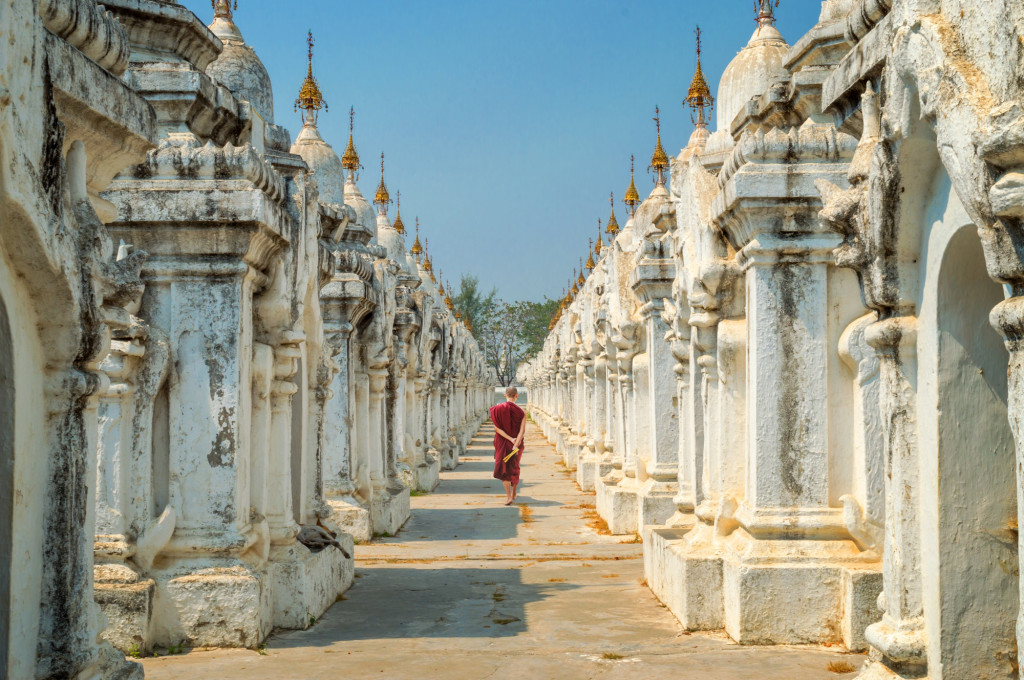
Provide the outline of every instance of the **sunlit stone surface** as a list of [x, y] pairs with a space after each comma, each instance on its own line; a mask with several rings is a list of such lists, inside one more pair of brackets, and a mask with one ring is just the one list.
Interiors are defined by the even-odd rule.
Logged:
[[718, 90], [717, 131], [699, 127], [672, 163], [668, 197], [657, 187], [596, 257], [595, 268], [565, 300], [542, 353], [518, 372], [531, 394], [530, 413], [576, 473], [581, 487], [597, 489], [598, 511], [614, 534], [642, 533], [649, 586], [688, 629], [724, 631], [741, 644], [828, 643], [871, 652], [864, 678], [1017, 678], [1020, 619], [1018, 529], [1021, 385], [1021, 287], [1024, 277], [1017, 232], [1024, 214], [1024, 115], [1022, 93], [1024, 7], [999, 3], [980, 9], [955, 3], [888, 0], [828, 0], [814, 29], [787, 44], [772, 25], [774, 6], [760, 3], [760, 28], [726, 70]]
[[[398, 530], [409, 517], [409, 489], [432, 490], [442, 460], [455, 461], [486, 413], [493, 382], [476, 344], [397, 233], [386, 245], [387, 202], [378, 225], [350, 174], [316, 130], [317, 98], [301, 100], [306, 122], [297, 140], [273, 122], [273, 95], [267, 71], [242, 36], [230, 2], [218, 0], [210, 29], [182, 5], [154, 0], [67, 1], [0, 4], [5, 37], [0, 48], [0, 150], [6, 170], [0, 176], [4, 220], [0, 243], [0, 556], [0, 676], [14, 678], [140, 678], [142, 670], [117, 651], [143, 655], [155, 646], [259, 646], [273, 628], [306, 628], [351, 585], [353, 540]], [[319, 526], [337, 537], [325, 549], [311, 541]]]

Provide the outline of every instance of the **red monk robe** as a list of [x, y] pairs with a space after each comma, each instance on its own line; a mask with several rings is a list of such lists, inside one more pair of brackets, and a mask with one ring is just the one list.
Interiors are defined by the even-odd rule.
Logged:
[[[496, 432], [494, 437], [495, 459], [494, 478], [511, 483], [513, 488], [519, 483], [520, 473], [520, 460], [525, 446], [525, 442], [519, 447], [520, 451], [505, 463], [504, 459], [512, 450], [512, 443]], [[491, 419], [495, 426], [515, 438], [525, 417], [525, 412], [513, 402], [509, 401], [491, 407], [490, 412]]]

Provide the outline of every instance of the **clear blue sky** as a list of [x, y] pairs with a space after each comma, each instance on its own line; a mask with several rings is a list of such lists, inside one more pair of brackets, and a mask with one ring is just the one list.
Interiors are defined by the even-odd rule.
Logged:
[[[643, 198], [653, 186], [646, 169], [656, 139], [652, 118], [655, 105], [661, 106], [663, 142], [669, 154], [677, 154], [693, 130], [689, 114], [681, 106], [695, 66], [693, 29], [700, 23], [704, 42], [703, 67], [714, 92], [723, 69], [754, 31], [755, 0], [377, 0], [373, 2], [239, 0], [235, 21], [265, 63], [274, 83], [275, 119], [296, 135], [302, 125], [292, 106], [306, 69], [306, 31], [312, 28], [316, 41], [314, 70], [331, 109], [320, 116], [320, 133], [341, 153], [347, 140], [349, 105], [356, 108], [356, 146], [366, 167], [359, 188], [370, 198], [376, 187], [380, 151], [386, 152], [388, 188], [401, 191], [404, 222], [411, 226], [418, 215], [435, 262], [454, 283], [462, 272], [474, 274], [508, 300], [557, 297], [595, 234], [598, 218], [607, 219], [609, 191], [615, 191], [619, 220], [625, 222], [621, 196], [628, 185], [629, 155], [637, 155], [637, 185]], [[782, 0], [776, 25], [791, 44], [817, 22], [820, 0]], [[207, 23], [213, 18], [209, 0], [182, 0]]]

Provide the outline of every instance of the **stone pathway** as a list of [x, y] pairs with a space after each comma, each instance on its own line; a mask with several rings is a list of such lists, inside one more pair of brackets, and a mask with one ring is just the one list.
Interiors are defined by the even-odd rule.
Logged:
[[492, 478], [492, 428], [484, 426], [457, 470], [442, 474], [442, 483], [433, 494], [413, 498], [413, 516], [399, 535], [356, 547], [356, 584], [310, 630], [281, 632], [270, 639], [263, 653], [246, 650], [198, 650], [144, 661], [147, 678], [289, 679], [354, 678], [514, 680], [637, 678], [665, 677], [710, 680], [806, 680], [854, 677], [828, 670], [829, 663], [859, 668], [864, 657], [817, 648], [742, 647], [717, 634], [687, 633], [643, 584], [642, 545], [623, 538], [601, 535], [593, 527], [593, 495], [580, 493], [552, 448], [532, 425], [528, 433], [519, 507], [504, 507], [501, 483]]

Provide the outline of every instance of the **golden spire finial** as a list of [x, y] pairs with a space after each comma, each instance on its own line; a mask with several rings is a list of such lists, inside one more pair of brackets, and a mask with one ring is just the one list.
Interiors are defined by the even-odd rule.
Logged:
[[590, 250], [586, 264], [587, 271], [593, 271], [596, 265], [593, 258], [594, 248], [594, 244], [593, 239], [588, 239], [588, 247]]
[[[614, 193], [610, 192], [610, 198], [611, 212], [608, 221], [606, 231], [609, 234], [613, 236], [619, 232], [619, 226], [614, 211]], [[632, 182], [632, 164], [631, 166], [631, 189], [635, 192], [635, 187]], [[599, 235], [600, 233], [600, 223], [599, 225]], [[631, 158], [631, 165], [632, 163], [632, 156]], [[627, 190], [627, 197], [629, 193]], [[637, 202], [639, 199], [637, 195]]]
[[386, 215], [387, 211], [387, 206], [392, 202], [389, 194], [387, 190], [384, 178], [384, 154], [382, 151], [381, 156], [381, 176], [380, 183], [377, 189], [373, 203], [378, 206], [378, 215]]
[[433, 272], [433, 267], [431, 258], [429, 254], [429, 239], [425, 239], [424, 244], [424, 263], [423, 267], [425, 271], [429, 274], [432, 280], [434, 279]]
[[353, 136], [354, 132], [354, 107], [350, 107], [350, 135], [347, 146], [342, 157], [342, 165], [348, 171], [350, 179], [361, 168], [359, 156], [354, 146]]
[[396, 218], [393, 227], [400, 234], [405, 234], [406, 232], [400, 212], [400, 191], [396, 191]]
[[304, 125], [316, 125], [318, 111], [322, 108], [326, 111], [328, 107], [312, 71], [314, 38], [310, 29], [307, 36], [308, 52], [308, 63], [307, 74], [294, 105], [296, 112], [300, 109], [304, 110], [303, 119]]
[[450, 281], [447, 288], [449, 292], [446, 292], [444, 296], [444, 301], [449, 310], [454, 310], [454, 306], [452, 300], [450, 296], [451, 286]]
[[657, 140], [656, 147], [652, 155], [651, 164], [648, 169], [653, 170], [656, 174], [656, 182], [657, 186], [663, 186], [665, 182], [664, 173], [668, 168], [669, 162], [667, 154], [663, 148], [660, 137], [660, 110], [656, 105], [656, 114], [653, 120], [655, 121], [657, 132]]
[[696, 70], [688, 91], [687, 99], [682, 104], [691, 108], [691, 119], [697, 128], [706, 128], [706, 115], [710, 114], [714, 101], [702, 70], [701, 63], [701, 30], [698, 24], [695, 31], [696, 37]]
[[580, 268], [579, 266], [579, 272], [577, 280], [578, 285], [582, 287], [585, 283], [584, 270], [584, 264], [581, 256], [579, 259]]
[[631, 154], [631, 166], [630, 170], [631, 176], [630, 184], [625, 194], [624, 201], [627, 210], [627, 214], [632, 217], [635, 213], [636, 209], [640, 202], [638, 191], [635, 186], [634, 175], [634, 156]]
[[577, 275], [577, 269], [574, 267], [571, 291], [573, 298], [578, 294], [579, 290], [579, 284], [577, 280], [576, 281]]
[[414, 243], [409, 252], [413, 255], [418, 263], [423, 250], [419, 237], [419, 231], [420, 227], [418, 217], [415, 218], [416, 230], [416, 234]]
[[232, 9], [237, 10], [237, 0], [234, 1], [233, 6], [230, 0], [211, 0], [211, 5], [215, 11], [214, 18], [225, 18], [230, 20], [233, 16]]
[[598, 228], [597, 232], [598, 238], [595, 245], [595, 250], [596, 254], [600, 257], [603, 248], [602, 225], [602, 220], [598, 217]]
[[443, 298], [446, 294], [444, 284], [443, 272], [439, 270], [438, 277], [438, 291], [439, 295]]

